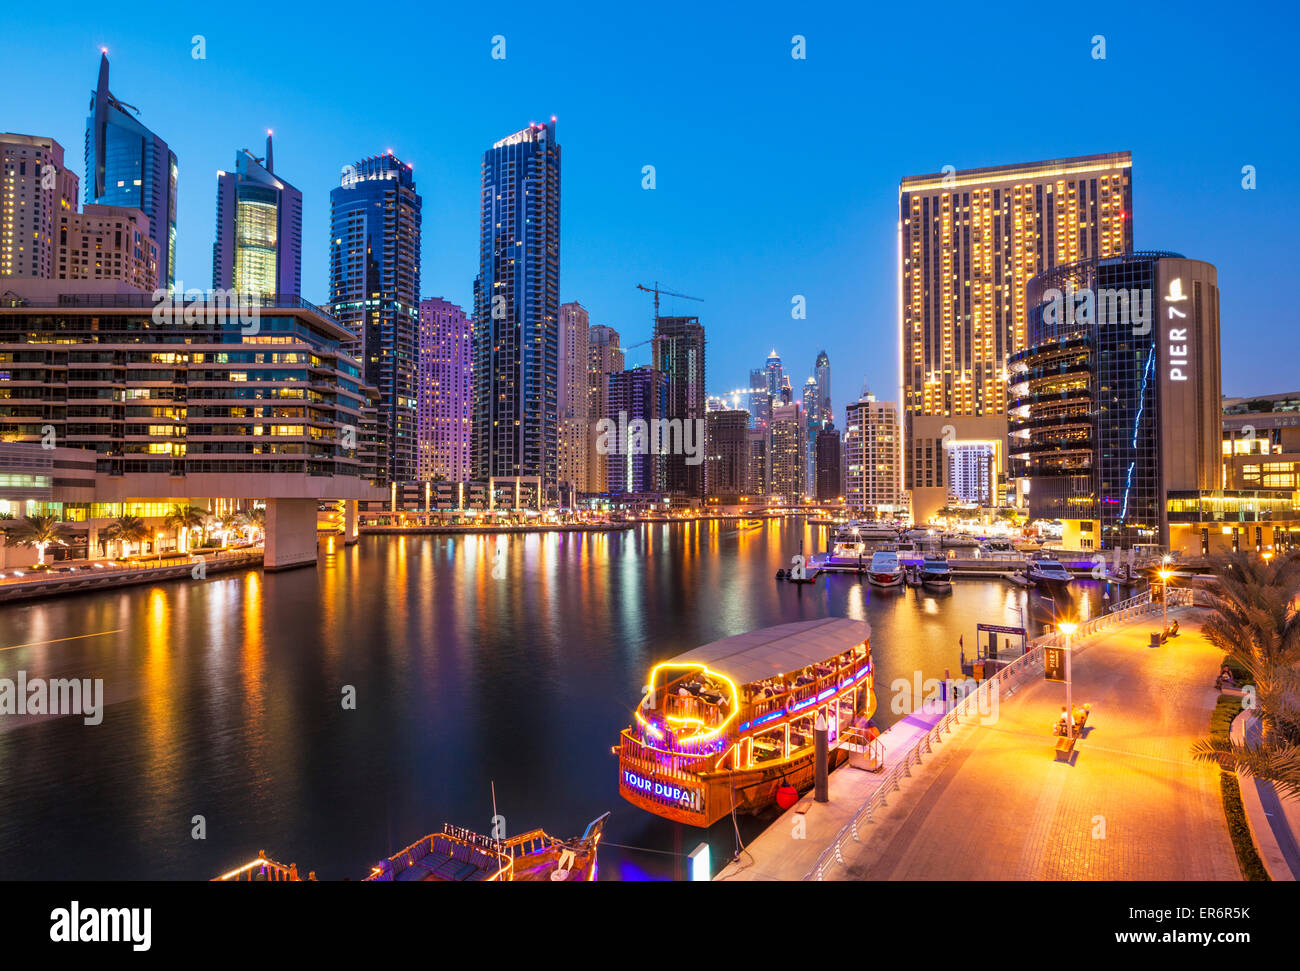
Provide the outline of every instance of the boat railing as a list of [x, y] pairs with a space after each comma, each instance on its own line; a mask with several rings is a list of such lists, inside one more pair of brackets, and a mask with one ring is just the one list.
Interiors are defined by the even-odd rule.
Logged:
[[700, 720], [707, 728], [715, 728], [722, 724], [727, 717], [720, 705], [708, 701], [692, 694], [682, 695], [670, 693], [664, 696], [663, 709], [665, 715], [673, 717]]
[[[804, 880], [822, 880], [833, 863], [848, 868], [843, 853], [850, 842], [863, 842], [860, 830], [874, 822], [875, 813], [885, 807], [890, 796], [901, 790], [902, 780], [911, 776], [911, 768], [920, 764], [923, 756], [933, 753], [933, 746], [941, 743], [945, 732], [951, 735], [962, 719], [983, 716], [992, 710], [995, 698], [1010, 694], [1029, 678], [1042, 675], [1045, 648], [1063, 646], [1064, 633], [1058, 630], [1034, 639], [1029, 650], [954, 702], [952, 707], [899, 757], [876, 788], [821, 854], [813, 868], [805, 875]], [[1077, 640], [1163, 611], [1163, 604], [1152, 602], [1148, 592], [1119, 603], [1108, 613], [1081, 623], [1071, 636]], [[1193, 606], [1197, 604], [1196, 591], [1186, 588], [1169, 588], [1169, 606]]]
[[[212, 880], [212, 882], [231, 882], [264, 880], [270, 882], [297, 882], [301, 880], [295, 863], [285, 865], [268, 859], [264, 850], [259, 852], [258, 858]], [[314, 871], [309, 874], [308, 880], [316, 880]]]
[[702, 754], [678, 752], [647, 745], [634, 737], [630, 729], [626, 729], [622, 734], [620, 761], [642, 772], [685, 782], [692, 781], [699, 772], [712, 768], [718, 757], [716, 752]]

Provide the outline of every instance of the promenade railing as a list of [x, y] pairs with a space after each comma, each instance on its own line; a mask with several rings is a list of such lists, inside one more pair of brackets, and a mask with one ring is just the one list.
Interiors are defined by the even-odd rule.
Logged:
[[[963, 719], [985, 716], [992, 711], [995, 697], [1012, 695], [1031, 675], [1042, 675], [1044, 648], [1062, 646], [1065, 634], [1058, 630], [1034, 639], [1025, 653], [955, 701], [953, 707], [888, 768], [879, 785], [821, 854], [804, 880], [822, 880], [832, 865], [847, 867], [844, 857], [844, 849], [850, 842], [861, 843], [860, 828], [873, 822], [875, 813], [886, 806], [889, 797], [901, 789], [902, 780], [911, 776], [911, 770], [943, 740], [944, 732], [950, 735]], [[1071, 636], [1076, 641], [1163, 611], [1163, 604], [1152, 600], [1148, 591], [1114, 605], [1110, 612], [1079, 624]], [[1172, 587], [1168, 592], [1170, 608], [1194, 604], [1194, 591]]]

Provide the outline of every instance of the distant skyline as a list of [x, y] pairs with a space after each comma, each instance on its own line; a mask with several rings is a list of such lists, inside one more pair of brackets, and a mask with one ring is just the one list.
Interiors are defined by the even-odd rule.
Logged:
[[[73, 2], [55, 25], [36, 7], [8, 10], [1, 50], [12, 77], [40, 81], [8, 88], [0, 107], [0, 130], [54, 137], [77, 166], [101, 46], [110, 52], [113, 94], [140, 109], [142, 122], [166, 140], [179, 161], [176, 279], [191, 287], [209, 286], [215, 226], [216, 174], [242, 146], [257, 151], [268, 128], [275, 131], [276, 169], [303, 192], [303, 296], [328, 302], [330, 193], [346, 163], [391, 149], [411, 164], [425, 203], [421, 294], [471, 307], [478, 259], [479, 166], [484, 145], [554, 113], [565, 131], [561, 302], [578, 300], [631, 346], [651, 336], [651, 298], [634, 287], [652, 284], [700, 297], [704, 304], [663, 298], [663, 314], [698, 314], [708, 333], [710, 393], [744, 386], [774, 346], [797, 387], [825, 348], [834, 372], [837, 421], [866, 378], [881, 399], [897, 399], [897, 183], [906, 175], [1125, 150], [1132, 151], [1137, 249], [1167, 249], [1217, 265], [1222, 296], [1224, 394], [1232, 397], [1295, 390], [1294, 353], [1261, 353], [1261, 344], [1293, 350], [1300, 316], [1290, 292], [1298, 203], [1288, 184], [1300, 137], [1295, 121], [1289, 43], [1298, 15], [1281, 4], [1229, 19], [1208, 4], [1146, 9], [1102, 3], [1087, 11], [983, 12], [950, 35], [935, 33], [909, 9], [870, 11], [842, 4], [828, 12], [760, 2], [743, 18], [679, 3], [558, 18], [534, 9], [403, 11], [399, 25], [341, 4], [322, 3], [310, 16], [268, 7], [253, 32], [218, 8], [195, 12], [142, 2], [128, 19], [107, 17], [102, 6]], [[382, 63], [344, 77], [332, 55], [344, 30], [351, 50], [383, 52]], [[806, 37], [807, 60], [790, 58], [795, 34]], [[650, 361], [646, 344], [628, 352], [628, 367]], [[1106, 60], [1091, 58], [1095, 33], [1106, 36]], [[1257, 189], [1241, 188], [1244, 165], [1255, 166]], [[807, 319], [790, 317], [795, 295], [806, 298]], [[491, 58], [495, 35], [505, 36], [506, 59]], [[656, 189], [642, 189], [645, 165], [655, 165]], [[202, 35], [205, 59], [194, 59], [194, 35]]]

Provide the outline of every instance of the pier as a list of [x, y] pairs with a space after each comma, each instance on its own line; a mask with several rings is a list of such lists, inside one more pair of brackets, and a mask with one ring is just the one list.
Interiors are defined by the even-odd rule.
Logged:
[[1083, 625], [1073, 641], [1074, 703], [1090, 703], [1093, 713], [1068, 761], [1057, 761], [1052, 726], [1064, 700], [1064, 686], [1043, 680], [1043, 647], [1058, 646], [1059, 634], [1039, 639], [1026, 655], [997, 675], [998, 698], [989, 716], [988, 697], [971, 696], [949, 712], [923, 710], [885, 732], [886, 769], [877, 775], [847, 766], [831, 774], [828, 804], [804, 800], [781, 816], [715, 878], [719, 880], [1064, 879], [1238, 880], [1240, 875], [1219, 796], [1218, 767], [1191, 760], [1191, 745], [1208, 733], [1208, 717], [1219, 695], [1212, 685], [1222, 656], [1200, 633], [1201, 611], [1189, 608], [1189, 591], [1171, 591], [1171, 612], [1178, 612], [1182, 632], [1159, 647], [1151, 647], [1151, 634], [1161, 629], [1160, 607], [1142, 594], [1122, 609]]

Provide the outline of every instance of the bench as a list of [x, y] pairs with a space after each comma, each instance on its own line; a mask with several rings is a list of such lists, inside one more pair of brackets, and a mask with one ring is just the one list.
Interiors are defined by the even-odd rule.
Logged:
[[1164, 641], [1164, 635], [1160, 632], [1153, 631], [1150, 635], [1150, 647], [1157, 647], [1162, 645]]

